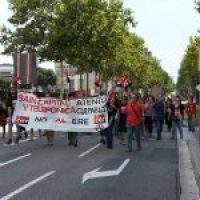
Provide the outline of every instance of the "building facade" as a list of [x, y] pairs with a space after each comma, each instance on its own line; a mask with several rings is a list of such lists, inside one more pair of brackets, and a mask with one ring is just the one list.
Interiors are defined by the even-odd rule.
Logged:
[[36, 69], [37, 65], [36, 54], [35, 52], [28, 52], [24, 53], [18, 52], [13, 56], [14, 66], [14, 77], [18, 79], [20, 79], [21, 84], [34, 84], [36, 80]]
[[[76, 68], [73, 67], [73, 66], [66, 64], [56, 63], [55, 66], [55, 70], [57, 78], [57, 88], [66, 90], [70, 93], [70, 92], [74, 92], [78, 91], [83, 90], [87, 92], [91, 95], [99, 94], [100, 92], [100, 87], [98, 87], [95, 83], [99, 76], [96, 72], [86, 73], [78, 74]], [[113, 85], [113, 81], [104, 81], [101, 85], [101, 91], [103, 91], [103, 93], [106, 93], [112, 89]]]
[[12, 78], [14, 72], [14, 68], [12, 64], [4, 63], [6, 64], [0, 64], [0, 77], [8, 78], [8, 79]]

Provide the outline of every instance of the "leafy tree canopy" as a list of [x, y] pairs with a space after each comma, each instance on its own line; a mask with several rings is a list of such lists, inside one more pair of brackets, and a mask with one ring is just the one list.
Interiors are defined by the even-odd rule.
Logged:
[[56, 76], [53, 70], [42, 68], [37, 68], [37, 70], [36, 77], [37, 75], [36, 81], [37, 79], [37, 84], [41, 86], [46, 87], [49, 85], [54, 86], [56, 85]]
[[65, 62], [77, 67], [79, 72], [88, 72], [93, 71], [100, 72], [106, 80], [120, 75], [128, 75], [131, 80], [140, 87], [146, 88], [158, 84], [162, 86], [167, 90], [173, 85], [171, 79], [165, 71], [160, 67], [160, 63], [153, 57], [145, 47], [145, 43], [143, 39], [137, 35], [129, 31], [130, 26], [135, 26], [136, 24], [131, 9], [124, 8], [122, 0], [30, 0], [8, 0], [13, 14], [8, 21], [13, 25], [14, 30], [4, 27], [2, 29], [2, 33], [0, 37], [0, 42], [4, 45], [6, 54], [12, 53], [18, 51], [36, 50], [41, 60], [45, 60]]
[[180, 67], [178, 80], [177, 85], [177, 89], [183, 96], [187, 97], [188, 94], [195, 94], [196, 86], [199, 82], [198, 62], [198, 56], [200, 48], [200, 37], [198, 36], [194, 36], [196, 37], [191, 37], [183, 58], [181, 63], [181, 67]]

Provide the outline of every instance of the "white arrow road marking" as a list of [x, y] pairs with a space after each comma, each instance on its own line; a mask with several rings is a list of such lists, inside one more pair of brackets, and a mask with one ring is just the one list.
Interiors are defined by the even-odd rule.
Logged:
[[112, 170], [99, 172], [100, 168], [98, 168], [84, 174], [82, 180], [82, 184], [84, 184], [87, 180], [92, 179], [103, 177], [116, 176], [120, 174], [128, 164], [130, 161], [130, 159], [126, 159], [117, 170]]
[[19, 160], [21, 160], [32, 155], [32, 153], [28, 153], [28, 154], [21, 156], [18, 157], [14, 159], [7, 161], [3, 163], [0, 163], [0, 168], [6, 165], [10, 164]]
[[1, 198], [0, 199], [1, 200], [8, 200], [20, 193], [34, 185], [39, 182], [55, 173], [57, 171], [51, 171], [47, 173], [45, 173], [45, 174], [30, 182], [21, 187], [14, 191]]
[[81, 158], [87, 155], [95, 149], [100, 147], [102, 144], [103, 143], [100, 143], [98, 144], [93, 147], [89, 149], [85, 152], [83, 152], [83, 153], [79, 155], [79, 158]]

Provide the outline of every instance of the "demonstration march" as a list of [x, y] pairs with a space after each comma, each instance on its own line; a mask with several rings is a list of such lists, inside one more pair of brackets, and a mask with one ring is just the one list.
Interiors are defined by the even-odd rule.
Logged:
[[[157, 96], [147, 96], [142, 97], [139, 93], [129, 92], [125, 92], [121, 94], [112, 91], [109, 95], [89, 97], [85, 96], [70, 96], [65, 99], [51, 97], [49, 92], [43, 97], [38, 97], [34, 94], [23, 92], [18, 92], [17, 99], [13, 107], [12, 122], [18, 129], [18, 136], [15, 141], [18, 142], [21, 137], [22, 132], [28, 133], [31, 130], [42, 132], [47, 136], [48, 144], [53, 144], [54, 132], [63, 132], [72, 136], [74, 135], [73, 141], [69, 139], [69, 144], [73, 144], [76, 146], [78, 143], [77, 134], [98, 133], [101, 137], [100, 142], [106, 143], [108, 148], [113, 148], [113, 137], [116, 136], [120, 143], [120, 144], [127, 145], [127, 150], [131, 152], [133, 149], [132, 144], [135, 140], [137, 144], [137, 150], [141, 150], [141, 140], [150, 138], [154, 138], [153, 130], [155, 130], [156, 138], [159, 141], [162, 137], [162, 130], [165, 123], [168, 131], [171, 132], [171, 138], [173, 139], [177, 138], [177, 128], [180, 134], [180, 138], [183, 138], [183, 122], [186, 113], [188, 120], [188, 126], [190, 131], [195, 131], [195, 117], [197, 114], [197, 107], [192, 96], [189, 99], [187, 104], [183, 104], [179, 96], [172, 96], [173, 99], [170, 98], [158, 93]], [[6, 112], [6, 109], [1, 113], [2, 119]]]
[[0, 0], [0, 200], [139, 200], [200, 200], [200, 43], [199, 26], [200, 0], [189, 1], [177, 0], [160, 1], [140, 0]]

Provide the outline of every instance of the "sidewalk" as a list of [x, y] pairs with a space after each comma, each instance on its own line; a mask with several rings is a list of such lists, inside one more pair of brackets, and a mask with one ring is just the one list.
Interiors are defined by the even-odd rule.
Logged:
[[177, 143], [179, 159], [179, 168], [180, 188], [180, 200], [199, 200], [200, 198], [199, 194], [200, 178], [200, 157], [199, 153], [200, 151], [200, 147], [198, 135], [197, 133], [188, 132], [188, 128], [184, 128], [184, 139], [182, 140], [178, 139]]

